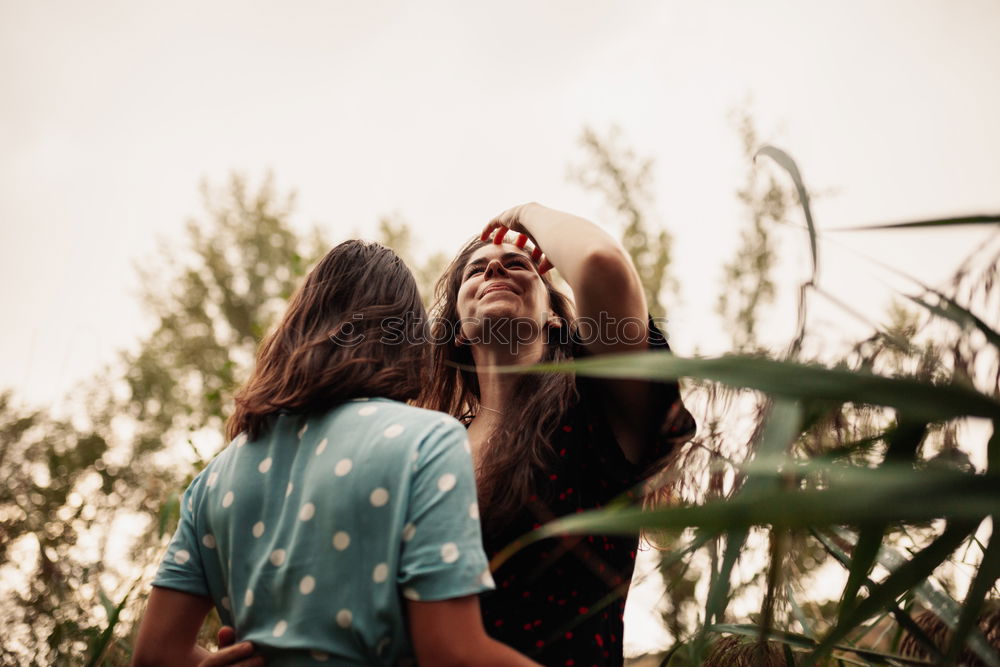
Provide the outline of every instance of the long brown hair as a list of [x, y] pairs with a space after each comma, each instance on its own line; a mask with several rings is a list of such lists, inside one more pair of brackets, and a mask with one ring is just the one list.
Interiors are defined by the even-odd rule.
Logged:
[[[518, 378], [513, 395], [531, 398], [516, 406], [517, 419], [503, 419], [490, 435], [476, 470], [479, 500], [484, 515], [495, 528], [514, 515], [539, 489], [539, 477], [549, 469], [554, 455], [550, 443], [552, 435], [577, 397], [574, 376], [567, 373], [523, 374]], [[448, 413], [458, 418], [468, 420], [479, 411], [479, 385], [469, 344], [455, 345], [455, 334], [459, 332], [458, 293], [462, 283], [463, 271], [472, 254], [486, 243], [475, 239], [466, 244], [446, 270], [436, 285], [432, 339], [432, 378], [418, 400], [423, 406]], [[543, 333], [545, 344], [541, 361], [558, 361], [572, 358], [574, 345], [571, 333], [574, 320], [572, 303], [553, 284], [547, 276], [542, 275], [552, 314], [560, 319], [560, 329], [547, 326]]]
[[350, 398], [379, 396], [403, 401], [416, 398], [427, 378], [426, 316], [413, 275], [394, 252], [376, 243], [352, 240], [336, 245], [310, 272], [292, 298], [279, 325], [261, 344], [252, 376], [235, 397], [236, 408], [227, 423], [226, 432], [230, 439], [244, 431], [252, 440], [265, 431], [276, 414], [284, 411], [306, 413], [324, 411]]

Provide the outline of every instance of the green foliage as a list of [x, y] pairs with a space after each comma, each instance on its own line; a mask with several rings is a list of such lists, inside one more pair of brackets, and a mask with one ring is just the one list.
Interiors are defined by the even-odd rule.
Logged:
[[679, 287], [669, 273], [673, 240], [671, 234], [663, 229], [656, 231], [652, 228], [648, 206], [651, 199], [649, 188], [651, 178], [652, 160], [637, 157], [630, 149], [621, 146], [620, 131], [614, 127], [604, 139], [589, 128], [585, 128], [579, 140], [587, 155], [587, 163], [571, 171], [571, 176], [586, 188], [602, 194], [616, 215], [622, 222], [622, 245], [631, 257], [642, 282], [650, 313], [655, 317], [663, 317], [667, 311], [662, 296], [665, 289], [671, 297]]
[[39, 663], [63, 664], [64, 657], [85, 650], [87, 636], [98, 627], [87, 606], [95, 603], [93, 565], [76, 557], [78, 541], [94, 527], [99, 507], [88, 503], [80, 487], [97, 487], [113, 473], [99, 463], [109, 447], [102, 436], [85, 430], [79, 431], [70, 422], [41, 411], [26, 411], [18, 407], [9, 392], [0, 393], [0, 475], [4, 482], [0, 489], [0, 555], [6, 567], [14, 570], [19, 586], [5, 587], [0, 603], [5, 611], [5, 638], [0, 653], [0, 663], [13, 664], [28, 646]]
[[257, 344], [275, 322], [286, 302], [312, 262], [328, 249], [318, 232], [304, 243], [288, 223], [294, 198], [277, 196], [270, 176], [253, 192], [242, 177], [233, 176], [227, 186], [217, 191], [202, 187], [208, 220], [191, 220], [187, 226], [187, 244], [183, 250], [164, 249], [162, 266], [142, 267], [143, 300], [157, 323], [152, 332], [124, 362], [128, 390], [127, 409], [139, 427], [134, 442], [137, 454], [161, 448], [166, 435], [192, 433], [206, 428], [220, 432], [234, 393], [251, 368]]
[[[833, 653], [838, 661], [859, 664], [928, 664], [922, 660], [877, 650], [871, 635], [890, 614], [899, 629], [894, 637], [911, 637], [922, 650], [950, 665], [968, 651], [979, 664], [1000, 665], [1000, 633], [988, 640], [979, 633], [980, 614], [999, 577], [996, 523], [1000, 514], [1000, 348], [995, 324], [941, 291], [923, 287], [928, 297], [910, 297], [927, 312], [925, 318], [897, 307], [893, 323], [832, 364], [768, 358], [761, 349], [751, 356], [692, 359], [652, 353], [599, 358], [533, 367], [530, 372], [570, 371], [599, 378], [697, 379], [703, 388], [715, 383], [765, 392], [774, 402], [774, 409], [759, 409], [750, 450], [735, 467], [735, 482], [729, 495], [703, 494], [701, 501], [672, 504], [652, 511], [620, 506], [559, 518], [521, 539], [494, 559], [495, 566], [531, 541], [567, 534], [629, 534], [644, 531], [673, 534], [692, 529], [704, 539], [681, 556], [690, 559], [702, 544], [708, 551], [711, 578], [701, 628], [689, 638], [674, 633], [678, 643], [668, 664], [757, 664], [766, 657], [768, 664], [826, 664]], [[838, 603], [810, 619], [781, 582], [787, 562], [803, 577], [804, 562], [788, 561], [785, 539], [811, 533], [819, 547], [846, 569], [847, 581]], [[762, 558], [766, 572], [761, 613], [753, 625], [726, 625], [723, 620], [736, 591], [731, 585], [736, 562], [747, 555], [751, 530], [769, 536], [770, 551]], [[807, 220], [815, 270], [801, 290], [799, 333], [790, 348], [795, 356], [808, 332], [804, 301], [810, 288], [817, 288], [818, 238], [798, 168], [785, 152], [769, 146], [759, 152], [775, 159], [793, 177]], [[962, 605], [933, 580], [947, 577], [962, 548], [979, 543], [977, 532], [988, 520], [994, 526], [993, 535], [972, 563], [976, 573]], [[976, 470], [968, 454], [977, 444], [957, 445], [958, 425], [972, 418], [991, 420], [994, 432], [984, 449], [988, 466]], [[915, 620], [907, 601], [916, 595], [954, 633], [938, 644]], [[996, 257], [972, 282], [967, 303], [995, 301]], [[782, 652], [719, 638], [719, 634], [750, 634], [786, 645]], [[921, 328], [953, 326], [946, 342], [917, 342]], [[798, 615], [810, 637], [772, 628], [772, 623], [790, 626]], [[821, 531], [842, 530], [853, 527], [855, 538], [830, 540]], [[775, 603], [782, 597], [795, 611], [783, 620], [775, 615]], [[957, 293], [972, 273], [964, 266], [953, 283]], [[910, 542], [909, 553], [889, 559], [899, 541]], [[760, 264], [745, 263], [746, 274], [759, 273]], [[723, 537], [725, 548], [720, 559], [717, 548]], [[719, 647], [726, 644], [725, 657], [719, 659]]]
[[415, 245], [411, 228], [403, 221], [397, 218], [385, 217], [379, 221], [377, 238], [379, 242], [395, 251], [404, 261], [411, 270], [416, 280], [425, 307], [430, 308], [433, 301], [435, 284], [438, 278], [444, 271], [449, 261], [448, 256], [441, 252], [435, 252], [422, 261], [416, 256]]
[[773, 224], [785, 220], [791, 201], [790, 195], [771, 173], [763, 178], [762, 169], [752, 160], [760, 143], [751, 115], [742, 111], [735, 119], [748, 169], [744, 184], [737, 192], [737, 197], [745, 210], [749, 225], [740, 232], [740, 243], [733, 259], [724, 266], [724, 277], [717, 308], [732, 338], [735, 351], [754, 351], [758, 346], [758, 328], [763, 309], [775, 301], [776, 287], [771, 274], [778, 256], [771, 228]]
[[[304, 237], [288, 224], [294, 197], [277, 195], [270, 176], [254, 189], [241, 177], [234, 175], [222, 189], [203, 188], [207, 218], [188, 222], [184, 247], [164, 247], [158, 261], [140, 266], [143, 302], [152, 320], [151, 332], [113, 368], [102, 373], [85, 389], [86, 419], [60, 420], [41, 412], [17, 411], [9, 394], [0, 395], [0, 471], [9, 482], [0, 492], [1, 553], [7, 558], [13, 545], [35, 554], [20, 564], [22, 590], [9, 590], [3, 603], [11, 626], [2, 663], [81, 664], [86, 654], [92, 664], [126, 664], [129, 644], [117, 641], [133, 632], [145, 595], [130, 595], [134, 587], [146, 581], [176, 523], [178, 493], [209, 456], [193, 444], [210, 448], [221, 444], [220, 434], [237, 386], [247, 377], [260, 339], [272, 326], [311, 263], [328, 249], [318, 231]], [[146, 528], [129, 553], [138, 567], [120, 571], [103, 557], [74, 548], [83, 534], [105, 546], [117, 522]], [[179, 456], [193, 453], [194, 464], [178, 463]], [[117, 582], [113, 590], [103, 588], [109, 581]]]

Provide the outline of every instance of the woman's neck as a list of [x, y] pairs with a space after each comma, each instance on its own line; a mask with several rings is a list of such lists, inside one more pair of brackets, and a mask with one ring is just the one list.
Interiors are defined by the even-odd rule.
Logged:
[[498, 367], [535, 364], [542, 359], [543, 345], [539, 340], [537, 344], [514, 346], [516, 344], [477, 345], [472, 348], [472, 355], [476, 368], [480, 397], [480, 405], [486, 408], [486, 412], [495, 411], [492, 417], [500, 417], [515, 401], [513, 391], [518, 379], [518, 374], [499, 372], [492, 370]]
[[519, 346], [512, 350], [511, 344], [483, 345], [474, 345], [471, 351], [476, 368], [479, 391], [479, 402], [480, 408], [470, 424], [468, 431], [474, 459], [478, 461], [484, 448], [497, 425], [510, 418], [517, 409], [517, 400], [514, 391], [518, 378], [517, 374], [495, 372], [494, 368], [517, 365], [529, 365], [540, 361], [544, 347], [539, 340], [536, 344]]

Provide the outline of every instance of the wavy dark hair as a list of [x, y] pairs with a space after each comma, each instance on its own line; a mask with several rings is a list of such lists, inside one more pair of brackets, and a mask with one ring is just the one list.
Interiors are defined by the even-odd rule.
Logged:
[[[514, 396], [530, 396], [531, 400], [519, 406], [519, 420], [502, 420], [488, 437], [487, 449], [479, 459], [476, 471], [479, 502], [484, 515], [489, 519], [484, 525], [498, 528], [543, 487], [539, 482], [542, 475], [547, 473], [554, 457], [550, 437], [561, 424], [563, 417], [578, 398], [574, 375], [567, 373], [525, 374], [518, 377]], [[460, 330], [457, 296], [461, 286], [464, 268], [472, 254], [487, 243], [474, 239], [466, 244], [445, 271], [436, 285], [432, 339], [432, 378], [418, 400], [422, 406], [448, 413], [464, 421], [471, 419], [479, 410], [479, 385], [469, 344], [455, 346], [455, 334]], [[572, 331], [575, 319], [574, 309], [570, 300], [556, 288], [547, 276], [542, 275], [552, 313], [561, 321], [561, 331], [547, 326], [542, 333], [546, 341], [541, 361], [559, 361], [572, 358], [574, 347]]]
[[291, 299], [279, 326], [261, 343], [252, 375], [235, 397], [236, 408], [226, 424], [226, 435], [231, 439], [244, 431], [252, 440], [267, 430], [274, 416], [280, 412], [308, 413], [324, 411], [350, 398], [376, 396], [405, 401], [416, 397], [427, 380], [429, 361], [425, 332], [426, 314], [412, 273], [393, 251], [376, 243], [350, 240], [333, 247], [310, 272]]

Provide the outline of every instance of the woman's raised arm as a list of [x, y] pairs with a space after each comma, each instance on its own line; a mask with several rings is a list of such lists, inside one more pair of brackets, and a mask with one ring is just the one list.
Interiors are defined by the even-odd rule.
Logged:
[[527, 203], [504, 211], [487, 225], [482, 234], [482, 238], [502, 239], [508, 230], [523, 234], [545, 253], [538, 258], [541, 273], [553, 266], [567, 282], [573, 292], [582, 344], [592, 355], [646, 349], [647, 304], [639, 275], [627, 253], [615, 239], [597, 225], [581, 217], [533, 203]]

